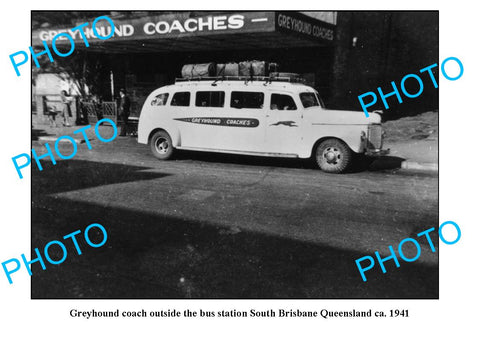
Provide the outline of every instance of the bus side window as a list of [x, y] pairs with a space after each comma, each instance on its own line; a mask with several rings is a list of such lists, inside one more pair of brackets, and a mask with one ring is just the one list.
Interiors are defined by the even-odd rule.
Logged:
[[178, 92], [173, 95], [172, 100], [170, 105], [173, 106], [189, 106], [190, 104], [190, 92]]
[[223, 107], [224, 105], [225, 96], [225, 92], [221, 91], [198, 91], [196, 94], [195, 106], [200, 107]]
[[264, 93], [260, 92], [231, 91], [231, 101], [230, 105], [232, 108], [243, 109], [243, 108], [250, 109], [262, 109], [264, 100]]
[[296, 110], [297, 108], [295, 103], [292, 97], [288, 95], [280, 94], [275, 94], [275, 93], [271, 95], [271, 100], [270, 109], [273, 110]]

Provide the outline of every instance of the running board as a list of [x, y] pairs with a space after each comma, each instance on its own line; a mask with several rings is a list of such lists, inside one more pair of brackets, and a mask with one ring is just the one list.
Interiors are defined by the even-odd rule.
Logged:
[[250, 151], [225, 150], [221, 149], [198, 148], [196, 147], [187, 147], [179, 146], [175, 148], [177, 149], [195, 151], [213, 152], [218, 153], [236, 154], [245, 155], [255, 156], [274, 157], [294, 158], [298, 158], [300, 157], [296, 154], [273, 153], [258, 152]]

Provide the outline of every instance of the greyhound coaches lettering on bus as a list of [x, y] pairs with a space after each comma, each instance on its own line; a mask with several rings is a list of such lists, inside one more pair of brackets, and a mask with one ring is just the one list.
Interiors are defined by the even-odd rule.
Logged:
[[[85, 46], [88, 47], [90, 46], [88, 39], [94, 37], [95, 37], [101, 40], [107, 40], [113, 36], [115, 29], [114, 22], [107, 16], [100, 16], [93, 20], [91, 29], [88, 27], [90, 23], [86, 22], [81, 24], [67, 31], [57, 33], [53, 38], [49, 34], [48, 36], [51, 40], [51, 47], [54, 53], [59, 57], [66, 57], [71, 55], [75, 49], [75, 38], [79, 39], [81, 37]], [[19, 51], [9, 55], [9, 57], [17, 76], [20, 76], [19, 66], [26, 64], [29, 58], [27, 52], [23, 51]], [[37, 68], [40, 68], [38, 57], [42, 55], [47, 55], [50, 62], [54, 62], [54, 58], [46, 41], [42, 39], [43, 51], [35, 52], [32, 46], [29, 47], [31, 57]], [[61, 51], [57, 47], [57, 40], [68, 40], [69, 42], [67, 47]], [[97, 27], [97, 23], [102, 20], [107, 22], [109, 26]], [[41, 38], [48, 38], [44, 34]]]

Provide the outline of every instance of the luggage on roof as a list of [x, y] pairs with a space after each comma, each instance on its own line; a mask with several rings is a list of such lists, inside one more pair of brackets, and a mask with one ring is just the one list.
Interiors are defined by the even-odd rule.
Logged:
[[238, 63], [233, 62], [227, 63], [221, 63], [217, 64], [213, 63], [193, 64], [183, 65], [181, 73], [183, 79], [201, 79], [217, 77], [221, 78], [232, 77], [230, 78], [239, 77], [245, 79], [246, 77], [251, 78], [255, 77], [257, 79], [261, 77], [275, 78], [279, 80], [296, 82], [303, 81], [298, 73], [282, 72], [278, 72], [279, 66], [276, 62], [268, 63], [264, 61], [254, 60], [250, 61], [242, 61]]
[[205, 63], [203, 64], [187, 64], [182, 67], [181, 74], [183, 78], [187, 78], [206, 77], [211, 77], [216, 75], [216, 68], [214, 63]]
[[261, 61], [253, 60], [251, 63], [252, 71], [252, 75], [255, 76], [265, 76], [266, 74], [267, 68], [267, 64], [265, 61]]
[[217, 64], [217, 73], [216, 75], [220, 77], [227, 76], [239, 76], [239, 67], [238, 63], [228, 63], [226, 64]]
[[251, 61], [244, 61], [239, 63], [239, 75], [242, 76], [260, 76], [258, 77], [268, 76], [270, 72], [278, 72], [278, 63], [268, 63], [264, 61], [254, 60]]
[[285, 80], [292, 81], [299, 81], [301, 78], [299, 74], [298, 73], [280, 72], [271, 72], [270, 75], [271, 78], [281, 78], [279, 79], [285, 78]]
[[239, 75], [242, 76], [251, 76], [252, 74], [252, 62], [250, 61], [243, 61], [239, 63]]

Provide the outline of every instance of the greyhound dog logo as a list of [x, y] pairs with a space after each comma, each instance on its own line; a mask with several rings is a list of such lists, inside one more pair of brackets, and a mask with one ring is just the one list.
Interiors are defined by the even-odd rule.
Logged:
[[292, 121], [280, 121], [273, 124], [270, 124], [270, 126], [275, 126], [284, 125], [290, 127], [297, 127], [296, 122]]

